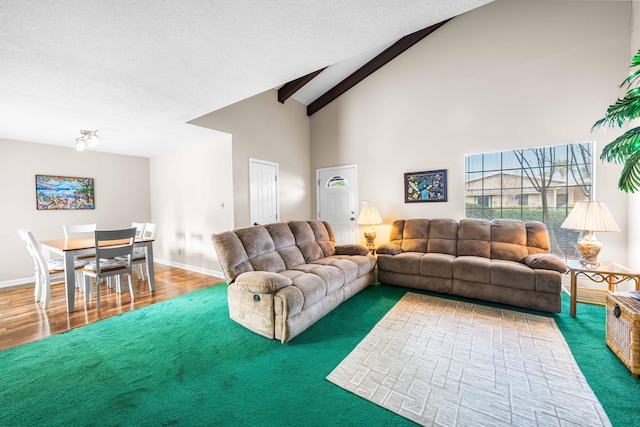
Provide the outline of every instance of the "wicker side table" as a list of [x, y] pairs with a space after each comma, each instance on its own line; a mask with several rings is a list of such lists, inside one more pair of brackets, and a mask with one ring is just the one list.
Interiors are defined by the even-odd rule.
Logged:
[[634, 298], [608, 294], [606, 298], [606, 344], [620, 359], [630, 371], [634, 378], [640, 378], [640, 302]]

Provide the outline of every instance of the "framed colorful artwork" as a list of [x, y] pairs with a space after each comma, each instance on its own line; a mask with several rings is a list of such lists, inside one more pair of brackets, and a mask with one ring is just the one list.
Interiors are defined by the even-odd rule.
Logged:
[[447, 170], [435, 170], [433, 171], [413, 172], [404, 174], [404, 183], [405, 203], [430, 202], [447, 202]]
[[94, 209], [94, 178], [83, 178], [43, 175], [36, 175], [36, 197], [38, 210], [67, 210]]

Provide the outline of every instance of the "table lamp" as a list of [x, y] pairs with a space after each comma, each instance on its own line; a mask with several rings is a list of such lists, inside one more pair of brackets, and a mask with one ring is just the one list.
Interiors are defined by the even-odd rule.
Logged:
[[620, 230], [609, 210], [604, 202], [588, 201], [579, 201], [573, 208], [561, 226], [563, 228], [584, 231], [587, 233], [577, 241], [577, 248], [581, 255], [580, 263], [584, 266], [590, 268], [596, 268], [599, 264], [597, 257], [603, 245], [595, 238], [594, 231], [600, 231], [607, 232]]
[[356, 222], [361, 225], [367, 225], [368, 227], [365, 231], [366, 245], [369, 250], [375, 249], [375, 243], [376, 233], [372, 226], [373, 225], [382, 224], [382, 219], [375, 205], [371, 205], [367, 204], [362, 209]]

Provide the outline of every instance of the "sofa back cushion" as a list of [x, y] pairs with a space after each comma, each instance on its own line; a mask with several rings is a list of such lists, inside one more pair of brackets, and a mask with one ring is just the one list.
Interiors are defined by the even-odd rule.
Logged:
[[432, 219], [430, 222], [429, 238], [427, 244], [427, 252], [432, 253], [438, 253], [456, 256], [457, 252], [457, 243], [459, 226], [458, 221], [451, 219]]
[[490, 244], [491, 234], [491, 225], [489, 220], [483, 219], [462, 219], [459, 224], [457, 250], [458, 256], [474, 256], [487, 258], [491, 258], [491, 248]]
[[232, 283], [239, 274], [251, 271], [279, 272], [335, 254], [335, 235], [329, 223], [315, 220], [316, 221], [294, 221], [287, 223], [275, 223], [264, 226], [258, 225], [212, 235], [212, 240], [228, 284]]
[[275, 223], [264, 226], [273, 240], [275, 249], [282, 259], [284, 263], [285, 269], [289, 269], [304, 263], [304, 258], [296, 243], [295, 237], [291, 229], [287, 223]]
[[510, 261], [523, 262], [524, 258], [529, 255], [527, 245], [527, 233], [525, 223], [519, 220], [503, 219], [496, 219], [491, 221], [491, 258]]
[[318, 220], [308, 221], [309, 225], [313, 231], [315, 237], [315, 241], [322, 250], [322, 257], [327, 257], [335, 255], [336, 251], [335, 247], [336, 245], [336, 238], [333, 230], [331, 226], [328, 222]]
[[429, 252], [456, 255], [457, 247], [458, 221], [451, 219], [409, 219], [394, 221], [390, 236], [390, 242], [400, 246], [404, 252], [420, 252], [425, 253]]
[[216, 250], [227, 283], [231, 283], [239, 275], [245, 272], [254, 271], [253, 267], [249, 261], [248, 255], [242, 242], [234, 231], [228, 231], [212, 235], [212, 241]]
[[282, 271], [285, 267], [284, 261], [275, 250], [275, 245], [271, 236], [266, 228], [262, 226], [254, 226], [252, 227], [238, 229], [236, 233], [246, 251], [247, 261], [252, 265], [252, 271], [264, 271], [275, 272]]
[[541, 222], [533, 221], [525, 223], [519, 220], [505, 219], [492, 220], [467, 218], [458, 221], [451, 219], [419, 219], [397, 220], [393, 223], [389, 242], [401, 247], [404, 252], [441, 253], [457, 256], [472, 256], [521, 262], [529, 255], [540, 253], [549, 253], [550, 249], [549, 238], [546, 226]]
[[430, 226], [430, 220], [426, 219], [409, 219], [407, 220], [398, 220], [393, 223], [390, 237], [390, 241], [398, 245], [406, 252], [426, 252]]
[[335, 253], [335, 236], [330, 225], [326, 222], [316, 220], [314, 221], [293, 221], [288, 223], [295, 238], [297, 247], [299, 248], [303, 256], [305, 263], [309, 263], [318, 259], [334, 255]]
[[544, 223], [537, 221], [531, 221], [526, 223], [527, 237], [527, 246], [529, 255], [540, 253], [550, 253], [550, 241], [548, 231]]

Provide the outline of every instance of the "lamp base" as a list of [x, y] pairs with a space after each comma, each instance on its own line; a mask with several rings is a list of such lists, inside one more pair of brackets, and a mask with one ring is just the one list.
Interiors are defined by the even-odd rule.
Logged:
[[364, 236], [365, 234], [366, 244], [367, 248], [371, 251], [375, 249], [375, 243], [376, 233], [371, 226], [365, 231]]
[[577, 242], [577, 248], [581, 255], [580, 263], [585, 267], [590, 268], [595, 268], [599, 266], [597, 258], [603, 245], [597, 240], [595, 236], [591, 231], [587, 231], [587, 234]]

